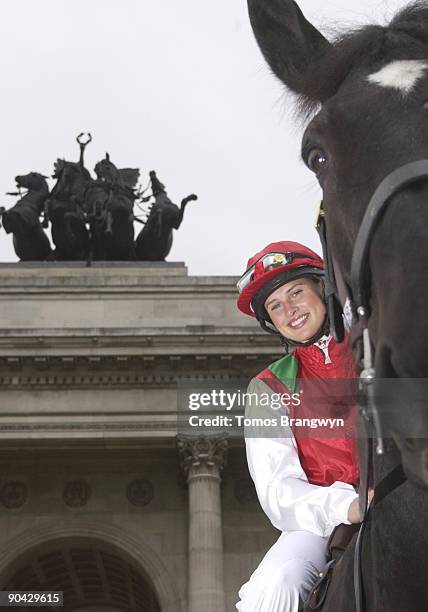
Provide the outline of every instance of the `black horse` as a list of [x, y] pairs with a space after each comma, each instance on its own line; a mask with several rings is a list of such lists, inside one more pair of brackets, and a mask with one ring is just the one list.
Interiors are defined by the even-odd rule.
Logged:
[[[303, 136], [302, 159], [316, 176], [322, 188], [326, 223], [331, 251], [346, 286], [351, 286], [351, 262], [355, 241], [370, 199], [382, 180], [404, 164], [428, 157], [428, 3], [419, 2], [401, 11], [386, 27], [370, 26], [346, 34], [331, 44], [304, 16], [293, 0], [248, 0], [251, 23], [260, 48], [275, 75], [297, 95], [300, 109], [311, 120]], [[427, 401], [403, 403], [402, 394], [390, 395], [388, 419], [381, 413], [386, 434], [385, 455], [373, 457], [373, 477], [375, 486], [401, 462], [409, 480], [391, 492], [372, 508], [363, 546], [363, 566], [366, 611], [422, 612], [427, 608], [428, 588], [425, 571], [428, 566], [428, 448], [427, 443], [428, 421]], [[370, 245], [369, 260], [371, 298], [368, 324], [375, 351], [376, 386], [386, 379], [409, 380], [409, 389], [417, 387], [428, 374], [426, 307], [428, 300], [428, 181], [426, 177], [394, 191]], [[322, 611], [346, 612], [355, 610], [353, 579], [354, 543], [345, 554], [336, 572]]]
[[54, 173], [52, 177], [58, 180], [52, 191], [46, 205], [46, 215], [52, 224], [52, 238], [56, 248], [53, 255], [55, 260], [84, 260], [88, 258], [90, 251], [90, 239], [88, 230], [86, 226], [85, 199], [85, 192], [92, 180], [89, 171], [79, 162], [71, 162], [60, 159], [54, 164]]
[[50, 242], [43, 230], [40, 220], [49, 191], [45, 176], [32, 171], [28, 175], [16, 176], [15, 180], [18, 187], [29, 190], [11, 209], [2, 212], [2, 219], [5, 232], [13, 234], [13, 243], [15, 252], [21, 261], [43, 261], [51, 254]]
[[92, 182], [85, 193], [85, 207], [91, 231], [92, 253], [93, 258], [97, 260], [109, 260], [126, 261], [135, 259], [134, 230], [134, 221], [133, 206], [137, 196], [134, 190], [139, 177], [139, 170], [129, 168], [119, 169], [111, 162], [108, 152], [105, 158], [97, 163], [94, 170], [97, 176], [97, 180]]
[[197, 200], [197, 196], [192, 194], [183, 199], [181, 203], [180, 208], [170, 200], [164, 186], [157, 177], [155, 171], [151, 171], [150, 175], [152, 191], [155, 201], [151, 209], [144, 228], [141, 231], [136, 240], [136, 254], [138, 260], [149, 261], [164, 261], [171, 249], [173, 237], [172, 230], [180, 227], [183, 217], [186, 205], [191, 201]]

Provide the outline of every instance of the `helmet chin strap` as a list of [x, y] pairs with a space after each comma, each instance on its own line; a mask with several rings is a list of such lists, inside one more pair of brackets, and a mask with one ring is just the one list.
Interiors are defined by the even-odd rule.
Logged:
[[257, 315], [257, 319], [259, 323], [263, 330], [269, 333], [279, 336], [281, 340], [281, 343], [285, 346], [287, 350], [294, 347], [306, 347], [316, 343], [319, 340], [325, 335], [329, 335], [329, 320], [327, 315], [326, 315], [322, 324], [316, 333], [312, 337], [307, 340], [303, 342], [294, 341], [289, 339], [284, 336], [269, 322], [262, 318]]
[[319, 340], [325, 335], [329, 335], [330, 331], [329, 330], [329, 323], [328, 316], [326, 315], [322, 324], [316, 333], [310, 338], [304, 342], [300, 342], [288, 339], [283, 336], [288, 345], [298, 347], [305, 347], [314, 344]]

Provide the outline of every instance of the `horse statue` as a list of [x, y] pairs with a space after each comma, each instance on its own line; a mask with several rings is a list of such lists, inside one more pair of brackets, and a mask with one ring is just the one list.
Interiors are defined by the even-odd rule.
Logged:
[[45, 202], [49, 194], [49, 188], [45, 176], [34, 171], [26, 175], [16, 176], [15, 181], [20, 193], [21, 188], [28, 190], [10, 210], [0, 209], [4, 229], [8, 234], [12, 233], [15, 253], [21, 261], [43, 261], [51, 254], [50, 242], [43, 230], [40, 220], [44, 207]]
[[[319, 602], [307, 601], [305, 609], [326, 612], [358, 612], [426, 611], [428, 595], [428, 530], [425, 525], [428, 509], [428, 416], [425, 380], [428, 376], [426, 308], [428, 301], [428, 2], [417, 2], [400, 11], [385, 27], [371, 25], [348, 33], [331, 42], [307, 20], [294, 0], [248, 0], [250, 20], [259, 46], [272, 71], [296, 96], [299, 107], [308, 123], [302, 139], [302, 160], [316, 177], [323, 191], [323, 205], [318, 222], [327, 266], [327, 294], [331, 322], [336, 338], [344, 336], [338, 311], [339, 298], [352, 323], [351, 340], [361, 372], [362, 407], [359, 425], [370, 433], [360, 438], [360, 452], [363, 525], [334, 569], [330, 585]], [[367, 512], [367, 485], [374, 487], [374, 498]]]
[[95, 165], [94, 171], [97, 177], [88, 188], [85, 195], [85, 205], [91, 230], [92, 254], [93, 259], [100, 260], [109, 260], [126, 261], [135, 259], [134, 234], [134, 217], [133, 210], [134, 202], [138, 197], [134, 189], [139, 177], [139, 170], [130, 168], [118, 169], [111, 161], [107, 152], [106, 157]]
[[137, 260], [144, 261], [164, 261], [171, 249], [173, 237], [172, 230], [180, 227], [183, 217], [186, 205], [191, 201], [197, 200], [197, 195], [191, 194], [182, 200], [180, 208], [170, 200], [164, 186], [157, 177], [155, 171], [150, 171], [150, 177], [152, 190], [152, 194], [155, 199], [144, 226], [136, 240], [136, 254]]
[[90, 251], [90, 238], [86, 223], [85, 196], [86, 190], [93, 180], [89, 172], [84, 165], [84, 150], [92, 139], [90, 133], [86, 141], [82, 140], [83, 134], [80, 134], [77, 138], [81, 151], [79, 162], [71, 162], [58, 158], [54, 165], [54, 174], [52, 175], [57, 181], [45, 206], [45, 218], [52, 223], [52, 238], [56, 248], [52, 257], [57, 260], [84, 260], [88, 258]]

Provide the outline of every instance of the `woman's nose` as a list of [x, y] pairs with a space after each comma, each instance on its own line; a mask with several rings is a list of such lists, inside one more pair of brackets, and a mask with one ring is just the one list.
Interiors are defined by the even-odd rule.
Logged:
[[290, 317], [294, 316], [296, 314], [297, 310], [297, 306], [295, 305], [289, 305], [287, 308], [287, 315]]

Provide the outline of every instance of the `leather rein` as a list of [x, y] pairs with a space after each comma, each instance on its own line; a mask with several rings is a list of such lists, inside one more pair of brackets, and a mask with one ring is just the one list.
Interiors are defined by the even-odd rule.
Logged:
[[[367, 472], [361, 499], [364, 510], [364, 516], [356, 542], [354, 562], [354, 584], [357, 612], [365, 611], [362, 569], [362, 548], [363, 538], [369, 515], [368, 494], [372, 456], [370, 438], [372, 427], [376, 440], [376, 454], [384, 455], [383, 430], [379, 413], [374, 400], [374, 384], [375, 379], [374, 352], [368, 328], [370, 313], [370, 285], [369, 262], [370, 247], [376, 230], [385, 211], [392, 197], [406, 187], [428, 177], [428, 158], [408, 163], [394, 170], [381, 181], [370, 200], [358, 232], [353, 251], [351, 265], [350, 286], [345, 283], [339, 267], [333, 258], [327, 240], [326, 214], [321, 202], [316, 225], [321, 241], [325, 266], [325, 294], [332, 335], [337, 342], [343, 342], [345, 331], [343, 316], [347, 318], [351, 331], [351, 344], [356, 356], [357, 364], [362, 363], [359, 381], [360, 388], [359, 401], [359, 408], [368, 436]], [[400, 464], [389, 473], [375, 488], [373, 506], [407, 479]]]

